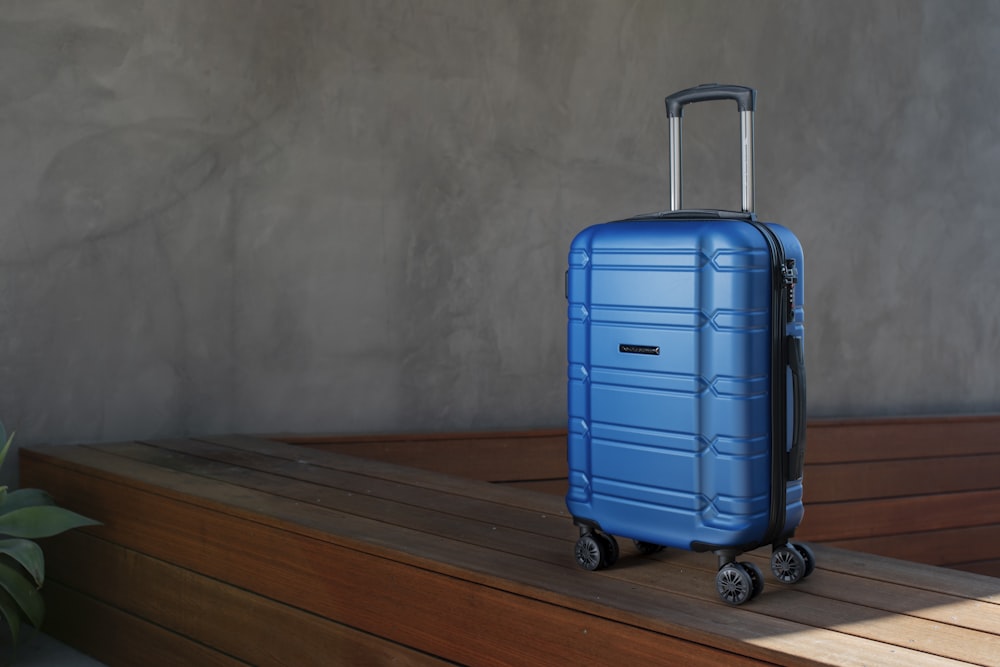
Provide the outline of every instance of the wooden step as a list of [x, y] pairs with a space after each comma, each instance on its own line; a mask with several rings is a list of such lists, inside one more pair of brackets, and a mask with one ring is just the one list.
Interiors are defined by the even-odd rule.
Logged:
[[[795, 587], [776, 584], [770, 576], [762, 596], [739, 608], [722, 604], [714, 590], [714, 556], [670, 551], [646, 558], [625, 543], [617, 566], [597, 573], [580, 570], [571, 557], [576, 533], [559, 496], [256, 438], [229, 436], [192, 440], [23, 449], [22, 484], [49, 489], [62, 504], [104, 521], [104, 525], [47, 540], [52, 604], [61, 607], [54, 634], [79, 641], [83, 625], [90, 639], [86, 650], [109, 664], [177, 665], [171, 655], [201, 654], [189, 664], [435, 664], [443, 661], [469, 665], [644, 661], [653, 664], [875, 664], [890, 665], [989, 664], [1000, 652], [1000, 580], [818, 545], [818, 571]], [[766, 569], [767, 552], [745, 556]], [[71, 620], [86, 613], [86, 624]]]

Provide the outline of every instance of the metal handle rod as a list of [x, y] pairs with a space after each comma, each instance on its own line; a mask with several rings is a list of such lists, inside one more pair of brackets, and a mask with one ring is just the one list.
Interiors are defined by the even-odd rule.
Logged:
[[[739, 110], [740, 115], [742, 194], [742, 212], [754, 213], [754, 131], [753, 108]], [[670, 211], [682, 210], [682, 186], [681, 113], [669, 116], [669, 144], [670, 198]]]
[[740, 111], [741, 131], [742, 199], [742, 212], [754, 212], [754, 132], [753, 111]]
[[682, 187], [681, 164], [681, 116], [669, 117], [669, 139], [670, 157], [669, 161], [670, 181], [670, 210], [674, 211], [682, 209]]

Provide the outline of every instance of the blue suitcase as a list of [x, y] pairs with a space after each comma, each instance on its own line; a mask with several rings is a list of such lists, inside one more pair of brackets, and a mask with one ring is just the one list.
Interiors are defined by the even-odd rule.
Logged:
[[[590, 226], [572, 240], [566, 279], [568, 307], [568, 508], [581, 532], [574, 554], [579, 565], [592, 571], [612, 565], [619, 558], [616, 536], [631, 538], [640, 552], [652, 553], [666, 546], [716, 554], [720, 563], [715, 585], [722, 600], [738, 605], [761, 593], [764, 576], [754, 564], [735, 562], [741, 553], [771, 544], [771, 570], [780, 582], [793, 583], [812, 573], [816, 561], [808, 546], [789, 542], [803, 515], [802, 482], [805, 424], [802, 247], [792, 232], [777, 224], [759, 222], [753, 212], [753, 115], [757, 92], [747, 87], [707, 84], [666, 97], [670, 131], [670, 211]], [[743, 196], [742, 212], [681, 209], [681, 116], [686, 104], [719, 99], [736, 100], [741, 121]]]

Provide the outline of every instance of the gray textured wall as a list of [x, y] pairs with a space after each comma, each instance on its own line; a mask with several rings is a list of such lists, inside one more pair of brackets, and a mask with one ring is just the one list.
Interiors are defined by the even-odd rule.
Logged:
[[[759, 88], [757, 210], [797, 231], [807, 252], [807, 348], [812, 416], [995, 411], [1000, 407], [1000, 81], [1000, 3], [969, 0], [695, 2], [588, 0], [0, 0], [0, 416], [25, 444], [241, 431], [371, 431], [519, 427], [562, 424], [565, 396], [563, 270], [572, 233], [589, 224], [667, 206], [665, 93], [705, 81], [744, 83]], [[738, 205], [737, 115], [726, 105], [711, 104], [685, 117], [686, 205]]]

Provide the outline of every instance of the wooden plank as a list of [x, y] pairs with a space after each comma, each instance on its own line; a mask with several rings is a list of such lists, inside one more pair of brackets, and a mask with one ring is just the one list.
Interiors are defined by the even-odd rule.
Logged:
[[[762, 595], [751, 603], [754, 612], [778, 618], [793, 618], [799, 622], [815, 627], [833, 628], [842, 634], [887, 643], [896, 643], [927, 654], [961, 660], [973, 664], [989, 664], [1000, 648], [1000, 637], [996, 634], [1000, 624], [1000, 611], [992, 604], [967, 601], [939, 593], [912, 596], [909, 587], [867, 581], [863, 584], [853, 577], [840, 575], [827, 576], [826, 572], [820, 571], [799, 584]], [[671, 556], [663, 556], [656, 564], [656, 568], [630, 568], [629, 581], [657, 588], [677, 574], [700, 571], [708, 575], [713, 571], [706, 559], [691, 561], [685, 558], [682, 565], [671, 564]], [[756, 553], [740, 559], [755, 562], [763, 569], [767, 567], [767, 555]], [[887, 605], [876, 593], [891, 595], [899, 610], [888, 614]], [[973, 623], [978, 629], [974, 632], [959, 623], [959, 619]]]
[[940, 457], [944, 451], [953, 456], [996, 454], [1000, 448], [1000, 415], [976, 415], [883, 419], [821, 420], [810, 422], [807, 429], [807, 463], [830, 463], [887, 460], [921, 457]]
[[[975, 664], [986, 664], [1000, 647], [1000, 608], [989, 600], [967, 599], [944, 592], [934, 591], [859, 577], [824, 568], [830, 554], [836, 559], [837, 549], [827, 553], [824, 547], [817, 550], [820, 566], [813, 576], [794, 586], [777, 586], [777, 591], [763, 595], [751, 603], [754, 612], [767, 614], [779, 618], [790, 618], [818, 627], [836, 628], [840, 632], [880, 641], [895, 642], [930, 653], [943, 652], [949, 657], [963, 659]], [[638, 557], [629, 547], [625, 547], [623, 559], [628, 573], [622, 576], [615, 569], [607, 571], [605, 576], [621, 576], [631, 585], [641, 585], [667, 592], [676, 592], [673, 583], [679, 577], [692, 582], [691, 573], [714, 574], [712, 560], [685, 552], [667, 551], [655, 556]], [[760, 550], [744, 555], [741, 560], [753, 562], [767, 572], [769, 552]], [[1000, 582], [979, 579], [978, 593], [1000, 590]], [[640, 567], [636, 561], [653, 561], [649, 567]], [[977, 633], [967, 634], [966, 629], [976, 629]]]
[[803, 539], [819, 541], [834, 541], [966, 527], [1000, 524], [1000, 489], [991, 491], [982, 491], [878, 500], [809, 505], [797, 534]]
[[[863, 636], [878, 640], [885, 640], [895, 636], [902, 631], [909, 636], [920, 637], [924, 634], [918, 630], [919, 622], [911, 619], [894, 619], [889, 627], [877, 620], [865, 619], [866, 623], [859, 623], [857, 631]], [[682, 587], [665, 587], [665, 583], [671, 579], [664, 577], [657, 577], [657, 587], [672, 593], [681, 593], [696, 596], [701, 593], [697, 584], [689, 577], [681, 578]], [[936, 633], [938, 642], [944, 634], [953, 633], [959, 652], [968, 651], [967, 646], [979, 644], [974, 637], [964, 636], [964, 628]], [[850, 605], [827, 604], [820, 615], [827, 618], [851, 618]], [[371, 517], [376, 518], [381, 511], [390, 516], [401, 513], [398, 509], [387, 508], [380, 510], [374, 509], [373, 496], [380, 493], [382, 489], [372, 488], [364, 499], [368, 502], [364, 510], [372, 512]], [[311, 488], [303, 489], [300, 497], [287, 480], [278, 484], [276, 488], [283, 489], [293, 497], [304, 500], [315, 497], [319, 501], [319, 492]], [[773, 607], [770, 612], [777, 617], [802, 620], [802, 610], [789, 608], [784, 602]], [[217, 448], [207, 447], [201, 451], [211, 459], [230, 464], [240, 462], [240, 457], [227, 455]], [[230, 465], [210, 472], [204, 468], [201, 473], [216, 475], [216, 470], [224, 476], [215, 478], [234, 482], [245, 476], [245, 470], [235, 475]], [[493, 547], [511, 550], [517, 548], [524, 540], [515, 536], [509, 541], [496, 541]], [[420, 520], [408, 513], [406, 520], [408, 525], [428, 530], [439, 530], [435, 527], [418, 525]], [[261, 488], [259, 480], [248, 477], [246, 483], [256, 488]], [[269, 461], [255, 464], [261, 470], [269, 468], [274, 464]], [[196, 455], [199, 451], [197, 447], [180, 447]], [[707, 568], [705, 580], [711, 581], [712, 568]], [[195, 470], [200, 467], [189, 460], [188, 469]], [[945, 597], [943, 604], [955, 603], [955, 598]], [[707, 565], [710, 561], [714, 564], [714, 559], [702, 557], [702, 562]], [[909, 632], [899, 626], [908, 624], [913, 626]], [[974, 658], [980, 655], [978, 651], [964, 657]], [[475, 535], [467, 535], [461, 539], [475, 539]], [[812, 621], [819, 623], [820, 616], [815, 616]], [[169, 444], [173, 450], [179, 447], [175, 444]], [[140, 453], [132, 450], [129, 455]], [[755, 611], [762, 611], [759, 604]], [[179, 461], [173, 460], [172, 464], [177, 465]], [[1000, 614], [996, 617], [1000, 625]], [[344, 505], [337, 508], [344, 511]], [[919, 645], [923, 640], [915, 640]]]
[[1000, 446], [997, 453], [967, 456], [932, 457], [883, 461], [865, 461], [835, 464], [815, 464], [806, 467], [804, 488], [805, 503], [836, 502], [958, 492], [995, 489], [1000, 479]]
[[338, 470], [380, 479], [384, 479], [443, 492], [478, 498], [502, 505], [537, 511], [539, 502], [545, 502], [546, 511], [553, 516], [570, 517], [562, 500], [547, 495], [547, 501], [542, 500], [535, 494], [514, 488], [504, 483], [492, 484], [484, 486], [481, 482], [464, 477], [362, 457], [325, 452], [295, 445], [244, 435], [224, 435], [201, 438], [192, 441], [233, 447], [247, 452], [296, 462], [302, 466], [313, 466]]
[[[426, 655], [225, 583], [81, 532], [72, 532], [50, 540], [46, 546], [48, 579], [90, 598], [103, 600], [103, 605], [84, 605], [78, 612], [101, 616], [90, 621], [97, 624], [112, 623], [115, 615], [124, 612], [180, 635], [171, 639], [172, 644], [197, 642], [250, 664], [262, 666], [325, 664], [391, 664], [403, 667], [425, 667], [448, 664], [437, 658]], [[116, 662], [139, 664], [141, 655], [117, 656]]]
[[[564, 539], [576, 533], [558, 503], [547, 499], [529, 508], [505, 504], [506, 497], [498, 498], [492, 486], [466, 480], [456, 480], [427, 472], [419, 473], [426, 482], [426, 487], [411, 477], [407, 482], [397, 481], [391, 471], [407, 469], [387, 464], [372, 465], [351, 457], [328, 455], [326, 465], [315, 463], [306, 466], [290, 457], [297, 453], [294, 447], [278, 449], [271, 445], [269, 454], [205, 442], [179, 441], [161, 441], [151, 445], [136, 443], [106, 447], [95, 444], [94, 449], [161, 467], [243, 485], [280, 496], [314, 503], [362, 516], [370, 516], [408, 527], [418, 516], [411, 514], [413, 507], [427, 510], [418, 517], [429, 522], [428, 527], [440, 525], [439, 531], [450, 532], [465, 524], [455, 523], [456, 518], [471, 518], [494, 532], [500, 526], [546, 538], [552, 534], [555, 521]], [[446, 491], [432, 488], [438, 480]], [[486, 492], [490, 497], [481, 497], [478, 491]], [[367, 472], [354, 472], [358, 466]], [[301, 484], [289, 485], [289, 479]]]
[[254, 663], [239, 661], [212, 648], [189, 640], [165, 628], [122, 611], [106, 603], [62, 585], [56, 581], [46, 582], [43, 590], [46, 604], [45, 632], [108, 665], [142, 665], [146, 667], [176, 667], [180, 665], [195, 665], [209, 667], [243, 667]]
[[157, 447], [137, 443], [107, 447], [96, 445], [95, 449], [168, 470], [194, 475], [230, 485], [243, 487], [300, 503], [306, 503], [448, 539], [455, 539], [542, 560], [576, 533], [569, 521], [558, 521], [546, 514], [489, 503], [472, 496], [447, 495], [408, 485], [399, 484], [390, 479], [377, 479], [342, 472], [332, 467], [317, 469], [270, 457], [257, 456], [250, 458], [237, 450], [208, 443], [161, 442]]
[[[995, 603], [987, 600], [966, 597], [936, 590], [929, 590], [906, 584], [887, 582], [876, 579], [860, 577], [855, 573], [840, 572], [825, 566], [820, 570], [820, 576], [812, 576], [800, 585], [800, 590], [810, 594], [896, 614], [918, 617], [941, 624], [973, 629], [992, 635], [1000, 635], [1000, 620]], [[754, 552], [746, 557], [767, 572], [768, 554], [764, 552]], [[834, 567], [838, 564], [837, 551], [830, 551], [824, 546], [820, 552]], [[980, 594], [987, 591], [998, 591], [998, 586], [980, 581], [976, 591]]]
[[413, 442], [424, 443], [455, 440], [461, 441], [504, 440], [514, 440], [522, 442], [526, 439], [548, 440], [552, 439], [560, 441], [565, 444], [566, 428], [539, 428], [528, 430], [474, 431], [458, 432], [396, 433], [372, 434], [368, 433], [336, 435], [332, 434], [303, 434], [285, 433], [271, 434], [261, 437], [265, 439], [300, 445], [349, 445], [371, 443], [406, 443]]
[[[697, 621], [697, 627], [686, 629], [692, 633], [706, 633], [705, 626], [718, 630], [722, 628], [735, 634], [735, 646], [740, 646], [748, 637], [757, 651], [768, 651], [778, 657], [803, 651], [811, 652], [818, 659], [844, 662], [844, 656], [878, 656], [888, 664], [909, 664], [926, 660], [922, 653], [898, 646], [888, 646], [878, 642], [864, 641], [845, 635], [785, 622], [784, 629], [778, 629], [783, 623], [748, 609], [735, 610], [724, 607], [720, 603], [708, 604], [689, 598], [672, 599], [668, 596], [650, 595], [649, 591], [637, 592], [634, 586], [624, 586], [611, 577], [578, 572], [573, 568], [560, 566], [556, 568], [539, 566], [539, 561], [455, 543], [448, 544], [446, 540], [435, 538], [428, 541], [418, 534], [408, 534], [406, 551], [410, 558], [434, 551], [434, 556], [427, 565], [440, 569], [442, 565], [460, 564], [467, 577], [470, 566], [479, 567], [486, 562], [486, 572], [475, 574], [493, 583], [488, 588], [500, 587], [501, 581], [486, 574], [495, 571], [514, 572], [527, 577], [527, 588], [520, 587], [516, 597], [544, 595], [548, 604], [567, 595], [573, 600], [570, 604], [557, 605], [566, 612], [585, 612], [589, 607], [606, 615], [610, 612], [628, 619], [632, 627], [641, 627], [644, 623], [661, 625], [668, 619], [675, 619], [669, 623]], [[103, 485], [113, 486], [105, 470], [95, 477], [82, 482], [71, 475], [63, 479], [62, 489], [74, 491], [73, 496], [92, 502], [111, 503], [114, 497], [119, 498], [119, 516], [114, 527], [116, 539], [134, 540], [142, 537], [145, 521], [141, 517], [150, 513], [142, 511], [142, 499], [136, 495], [135, 481], [111, 491], [99, 489]], [[178, 526], [168, 525], [169, 532], [173, 537], [170, 544], [161, 545], [157, 548], [183, 555], [188, 549], [189, 534], [192, 530], [210, 544], [220, 539], [227, 553], [232, 551], [231, 545], [246, 540], [246, 536], [265, 530], [261, 527], [237, 526], [224, 530], [222, 525], [208, 525], [209, 518], [188, 516]], [[302, 507], [302, 503], [270, 501], [267, 514], [272, 517], [297, 506], [297, 514], [301, 522], [303, 516], [319, 519], [317, 514], [329, 514], [329, 510], [313, 507]], [[211, 488], [223, 488], [225, 497], [247, 507], [259, 507], [262, 499], [249, 493], [248, 489], [233, 489], [217, 483]], [[366, 536], [384, 534], [390, 528], [373, 526], [370, 521], [361, 523], [338, 518], [336, 525], [340, 532], [352, 526]], [[267, 560], [275, 557], [249, 545], [244, 549], [251, 552], [241, 557], [251, 559], [259, 567], [263, 564], [270, 570], [283, 571]], [[197, 554], [196, 562], [212, 567], [224, 554], [202, 553]], [[184, 507], [171, 507], [171, 512], [161, 511], [162, 520], [173, 522], [184, 516]], [[311, 587], [314, 596], [316, 587], [327, 589], [327, 577], [334, 576], [324, 569]], [[121, 469], [132, 467], [128, 475], [133, 481], [137, 473], [155, 474], [141, 466], [135, 466], [126, 462]], [[236, 562], [226, 563], [226, 572], [239, 574], [241, 570]], [[47, 475], [50, 479], [61, 472], [56, 465], [49, 465]], [[377, 579], [368, 578], [366, 574], [356, 573], [368, 584], [377, 588]], [[273, 536], [261, 534], [255, 543], [270, 544]], [[580, 593], [582, 581], [577, 582], [581, 575], [587, 577], [584, 593]], [[721, 641], [718, 636], [707, 632], [706, 636], [713, 643]], [[380, 577], [386, 575], [402, 576], [401, 572], [377, 572]], [[371, 554], [364, 560], [367, 570], [371, 568]], [[359, 584], [349, 578], [343, 585], [349, 587]], [[432, 590], [444, 590], [439, 581], [435, 581]], [[358, 589], [359, 600], [364, 596], [365, 586]], [[177, 482], [177, 475], [166, 475], [170, 481]], [[562, 564], [567, 559], [559, 554], [556, 559]], [[457, 551], [464, 552], [461, 558], [453, 560]], [[337, 563], [350, 554], [338, 554]], [[628, 567], [616, 570], [621, 574], [629, 572]], [[227, 524], [233, 523], [234, 515], [227, 516]], [[866, 617], [860, 626], [872, 625]], [[421, 611], [433, 616], [433, 610], [429, 608]], [[106, 469], [111, 462], [106, 460], [100, 466]], [[324, 600], [313, 600], [313, 604], [324, 605]], [[880, 628], [874, 623], [879, 632], [887, 632], [889, 628]], [[267, 587], [272, 582], [266, 581], [258, 584]], [[391, 528], [391, 532], [401, 532], [401, 528]], [[305, 524], [301, 523], [295, 530], [302, 530]], [[655, 654], [662, 659], [662, 652], [657, 650]], [[162, 498], [163, 494], [148, 494]], [[503, 585], [510, 586], [511, 582], [506, 580]], [[381, 568], [384, 564], [379, 563], [375, 569]], [[536, 616], [533, 621], [542, 622]], [[711, 620], [718, 615], [718, 621]]]
[[[542, 479], [566, 476], [565, 447], [565, 435], [540, 437], [533, 434], [512, 434], [506, 437], [489, 434], [485, 436], [473, 434], [446, 438], [417, 438], [386, 440], [381, 438], [361, 441], [323, 442], [308, 442], [309, 448], [391, 462], [420, 469], [426, 469], [473, 479], [498, 482], [526, 479]], [[292, 438], [292, 444], [306, 444], [300, 439]]]
[[824, 569], [854, 576], [862, 579], [902, 585], [914, 589], [949, 594], [956, 597], [988, 603], [992, 605], [1000, 605], [1000, 582], [989, 577], [901, 560], [836, 548], [826, 545], [816, 545], [824, 555], [823, 562]]
[[1000, 552], [1000, 523], [982, 526], [895, 535], [878, 536], [860, 539], [839, 540], [831, 542], [832, 545], [847, 549], [925, 563], [952, 567], [967, 563], [989, 560]]
[[564, 497], [568, 490], [568, 480], [564, 477], [559, 479], [547, 480], [517, 481], [501, 482], [497, 482], [513, 488]]
[[1000, 578], [1000, 559], [992, 559], [983, 561], [957, 564], [950, 566], [955, 569], [997, 578]]

